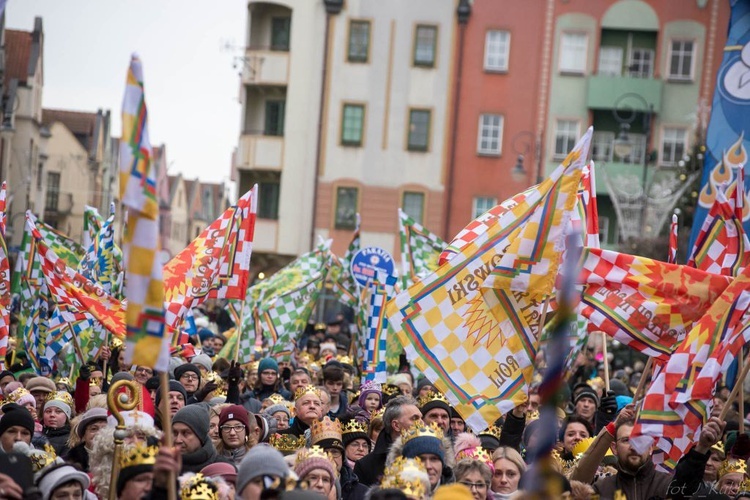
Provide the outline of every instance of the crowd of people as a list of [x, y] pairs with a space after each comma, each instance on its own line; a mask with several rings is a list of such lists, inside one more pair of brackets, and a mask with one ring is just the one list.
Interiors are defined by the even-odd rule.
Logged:
[[[213, 311], [204, 317], [196, 310], [200, 329], [190, 345], [177, 349], [170, 361], [168, 388], [160, 387], [160, 378], [148, 367], [127, 365], [120, 345], [102, 348], [97, 360], [81, 367], [75, 382], [8, 370], [1, 372], [0, 463], [0, 499], [41, 498], [45, 500], [89, 498], [130, 500], [166, 498], [173, 484], [179, 498], [212, 499], [319, 498], [338, 500], [521, 499], [539, 488], [540, 473], [528, 459], [538, 437], [540, 396], [533, 385], [526, 401], [476, 435], [429, 379], [413, 373], [403, 358], [401, 369], [383, 385], [360, 381], [355, 362], [348, 356], [352, 338], [341, 315], [325, 324], [313, 325], [299, 342], [300, 350], [287, 362], [267, 356], [243, 364], [218, 356], [231, 325]], [[745, 461], [750, 457], [750, 436], [738, 431], [740, 414], [732, 411], [724, 422], [713, 415], [688, 453], [667, 473], [656, 469], [651, 453], [639, 454], [628, 444], [636, 413], [633, 383], [640, 373], [615, 372], [607, 390], [583, 357], [557, 404], [559, 439], [554, 451], [553, 474], [543, 480], [555, 482], [564, 498], [750, 498], [750, 482]], [[114, 415], [107, 402], [120, 394], [139, 401], [135, 408]], [[715, 410], [726, 403], [726, 389], [717, 392]], [[161, 430], [171, 427], [172, 445], [168, 446]], [[118, 422], [126, 431], [117, 435]]]

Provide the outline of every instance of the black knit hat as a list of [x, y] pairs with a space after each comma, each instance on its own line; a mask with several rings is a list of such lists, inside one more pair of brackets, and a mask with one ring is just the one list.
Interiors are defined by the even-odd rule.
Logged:
[[35, 423], [33, 417], [27, 409], [15, 403], [8, 403], [2, 406], [3, 415], [0, 419], [0, 436], [13, 426], [19, 426], [27, 429], [32, 435], [34, 432]]
[[[181, 383], [176, 380], [169, 380], [169, 385], [168, 392], [180, 392], [183, 397], [184, 404], [187, 404], [188, 397], [186, 391], [184, 387]], [[158, 409], [161, 401], [161, 390], [157, 390], [155, 400], [155, 404]]]
[[189, 363], [185, 363], [175, 368], [174, 371], [175, 379], [179, 381], [180, 377], [186, 372], [191, 371], [195, 373], [198, 376], [199, 382], [201, 378], [201, 374], [199, 369], [196, 365]]

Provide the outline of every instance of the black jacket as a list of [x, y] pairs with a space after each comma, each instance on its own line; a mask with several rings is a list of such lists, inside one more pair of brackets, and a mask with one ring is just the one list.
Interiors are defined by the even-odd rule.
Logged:
[[355, 464], [354, 471], [358, 478], [360, 483], [369, 486], [378, 484], [385, 471], [385, 466], [390, 447], [393, 441], [389, 433], [384, 429], [379, 435], [372, 452], [362, 458]]
[[299, 437], [304, 435], [309, 426], [303, 422], [299, 418], [295, 418], [293, 422], [290, 427], [277, 433], [282, 434], [291, 434]]
[[332, 419], [337, 419], [341, 421], [345, 419], [347, 415], [348, 405], [348, 399], [345, 391], [342, 391], [339, 395], [339, 407], [337, 412], [329, 411], [327, 415]]
[[368, 487], [360, 483], [358, 477], [344, 460], [340, 473], [341, 495], [342, 500], [364, 500], [369, 489]]
[[85, 447], [85, 443], [81, 442], [81, 443], [70, 449], [66, 456], [63, 457], [66, 462], [78, 465], [84, 472], [90, 472], [89, 467], [89, 456], [88, 452]]
[[54, 449], [57, 455], [61, 457], [66, 455], [68, 452], [68, 441], [71, 429], [69, 424], [67, 424], [63, 427], [58, 429], [53, 429], [44, 427], [43, 432], [44, 436], [48, 439], [49, 443]]
[[520, 418], [513, 415], [512, 411], [506, 414], [504, 422], [502, 426], [502, 430], [500, 438], [500, 446], [510, 447], [520, 452], [523, 433], [526, 425], [526, 421], [525, 417]]
[[207, 439], [203, 446], [194, 452], [185, 454], [182, 455], [182, 467], [181, 474], [188, 472], [197, 473], [206, 466], [212, 463], [219, 462], [225, 462], [230, 463], [229, 459], [219, 456], [211, 440]]

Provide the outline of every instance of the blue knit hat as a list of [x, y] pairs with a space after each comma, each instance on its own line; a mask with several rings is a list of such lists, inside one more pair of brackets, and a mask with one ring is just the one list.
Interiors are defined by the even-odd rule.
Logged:
[[210, 338], [216, 337], [215, 336], [215, 335], [210, 329], [206, 328], [201, 328], [198, 332], [199, 340], [200, 338], [201, 343]]
[[279, 371], [279, 367], [277, 361], [273, 358], [267, 357], [260, 360], [258, 367], [258, 374], [260, 374], [266, 370], [272, 370], [278, 373]]
[[443, 464], [445, 465], [444, 451], [442, 446], [442, 442], [439, 438], [431, 436], [419, 436], [411, 439], [403, 446], [402, 455], [406, 458], [415, 458], [424, 454], [432, 454], [438, 456]]

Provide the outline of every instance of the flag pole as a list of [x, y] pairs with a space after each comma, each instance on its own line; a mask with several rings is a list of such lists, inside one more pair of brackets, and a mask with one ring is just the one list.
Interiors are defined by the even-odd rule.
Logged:
[[643, 395], [645, 388], [646, 381], [652, 370], [653, 362], [653, 358], [649, 357], [643, 370], [642, 375], [633, 398], [633, 402], [637, 404], [638, 401]]
[[[722, 421], [725, 420], [728, 413], [734, 401], [737, 397], [742, 387], [742, 383], [735, 383], [735, 385], [727, 400], [723, 409], [719, 417]], [[750, 369], [750, 364], [749, 360], [745, 359], [742, 363], [743, 366], [736, 380], [744, 380], [747, 374]], [[740, 420], [744, 420], [744, 416], [741, 416]]]
[[601, 333], [602, 337], [603, 344], [604, 370], [604, 377], [606, 393], [610, 391], [610, 380], [608, 360], [607, 335], [603, 330]]
[[[739, 394], [739, 408], [740, 412], [739, 427], [739, 433], [743, 435], [745, 431], [745, 427], [744, 394], [744, 377], [740, 377], [738, 372], [738, 376], [735, 382], [735, 387], [740, 387]], [[738, 364], [738, 371], [742, 372], [744, 368], [744, 355], [739, 357]]]
[[244, 320], [245, 312], [245, 307], [246, 301], [244, 298], [241, 304], [241, 310], [239, 319], [239, 323], [237, 326], [235, 335], [237, 336], [235, 348], [234, 359], [235, 363], [237, 363], [239, 359], [240, 345]]
[[[159, 372], [161, 397], [161, 416], [164, 446], [168, 448], [172, 451], [173, 443], [173, 439], [171, 417], [169, 407], [169, 374], [165, 371]], [[170, 471], [167, 486], [168, 500], [176, 500], [175, 475], [173, 471]]]

